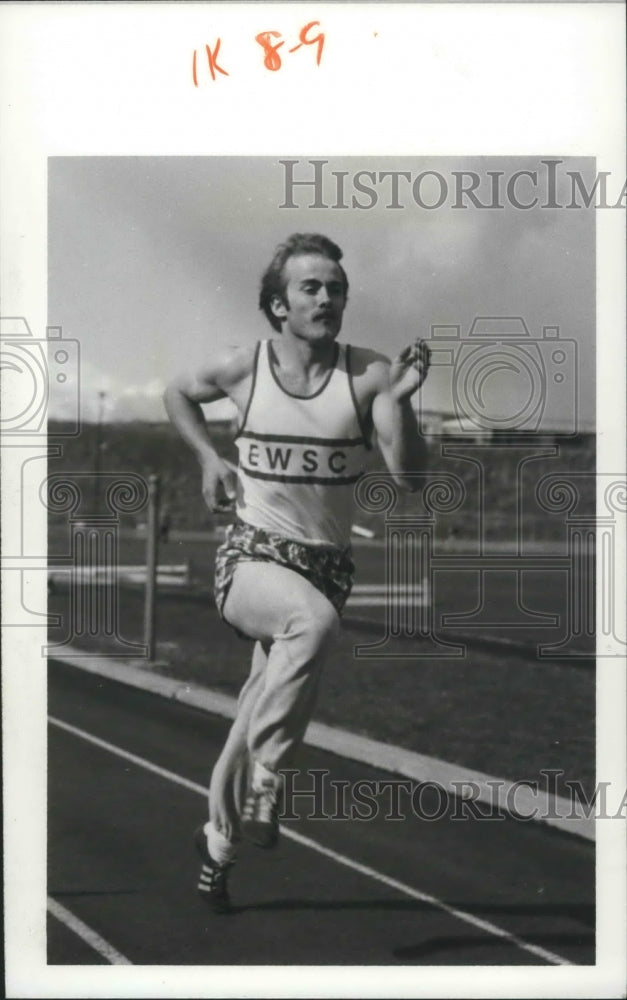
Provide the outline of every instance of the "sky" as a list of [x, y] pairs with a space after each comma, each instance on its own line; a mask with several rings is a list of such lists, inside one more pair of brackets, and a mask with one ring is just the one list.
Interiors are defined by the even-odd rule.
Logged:
[[[567, 380], [543, 406], [542, 419], [551, 426], [570, 422], [574, 405], [580, 426], [594, 423], [595, 274], [593, 209], [453, 209], [453, 191], [441, 207], [428, 211], [414, 204], [409, 186], [402, 189], [400, 209], [390, 209], [389, 186], [378, 184], [379, 203], [370, 209], [309, 209], [310, 191], [298, 191], [294, 197], [303, 207], [280, 208], [285, 199], [285, 170], [276, 157], [56, 157], [49, 159], [48, 322], [81, 343], [81, 413], [87, 421], [97, 416], [99, 392], [104, 392], [104, 420], [165, 420], [161, 394], [170, 377], [206, 362], [224, 344], [249, 344], [273, 334], [257, 304], [259, 278], [277, 244], [296, 231], [322, 231], [342, 247], [351, 291], [340, 339], [394, 355], [418, 336], [430, 338], [432, 326], [460, 326], [462, 339], [452, 352], [459, 366], [473, 319], [478, 316], [523, 317], [529, 331], [529, 346], [519, 348], [547, 373], [551, 362], [541, 335], [543, 326], [558, 326], [566, 347]], [[451, 185], [453, 170], [475, 170], [484, 182], [488, 171], [539, 170], [541, 157], [329, 157], [325, 171], [348, 171], [345, 183], [349, 203], [358, 170], [438, 171]], [[529, 396], [529, 365], [521, 372], [506, 366], [480, 380], [479, 391], [489, 412], [503, 416], [518, 392], [522, 401]], [[422, 407], [448, 412], [452, 409], [452, 365], [450, 361], [433, 367], [422, 393]], [[62, 418], [70, 406], [64, 396], [54, 395], [50, 415]], [[592, 173], [591, 160], [569, 159], [562, 168]], [[313, 173], [306, 156], [295, 157], [297, 177]], [[424, 201], [438, 196], [436, 187], [423, 186]], [[214, 417], [228, 411], [220, 403], [206, 409]], [[334, 181], [326, 192], [327, 204], [334, 204]], [[521, 200], [531, 195], [520, 185]], [[574, 368], [578, 373], [576, 405]]]

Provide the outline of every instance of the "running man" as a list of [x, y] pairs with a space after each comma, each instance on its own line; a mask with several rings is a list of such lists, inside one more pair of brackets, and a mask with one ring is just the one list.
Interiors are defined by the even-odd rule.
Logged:
[[[251, 672], [239, 696], [237, 715], [211, 777], [208, 822], [196, 832], [196, 843], [203, 861], [198, 890], [217, 913], [229, 909], [227, 878], [242, 836], [265, 848], [277, 844], [281, 783], [280, 769], [291, 765], [313, 711], [320, 672], [352, 585], [354, 568], [349, 547], [355, 488], [374, 435], [397, 484], [415, 490], [411, 474], [426, 468], [426, 446], [419, 432], [410, 398], [424, 382], [429, 364], [428, 346], [419, 340], [391, 361], [374, 350], [337, 343], [349, 291], [339, 246], [318, 234], [294, 234], [277, 250], [261, 281], [259, 304], [277, 335], [252, 346], [223, 349], [200, 371], [172, 382], [163, 397], [170, 419], [201, 462], [203, 498], [213, 512], [235, 503], [237, 516], [217, 553], [215, 591], [219, 613], [239, 634], [255, 641]], [[215, 454], [200, 405], [229, 396], [239, 411], [237, 472]]]

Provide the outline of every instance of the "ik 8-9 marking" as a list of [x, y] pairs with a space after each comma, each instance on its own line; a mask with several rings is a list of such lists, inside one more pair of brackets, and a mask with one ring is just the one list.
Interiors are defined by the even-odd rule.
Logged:
[[[259, 32], [255, 37], [255, 41], [263, 48], [264, 57], [263, 64], [266, 69], [272, 72], [280, 70], [282, 66], [282, 60], [278, 50], [285, 45], [281, 32], [273, 30]], [[303, 46], [317, 46], [316, 55], [316, 66], [320, 65], [325, 39], [325, 33], [310, 34], [315, 28], [320, 26], [320, 22], [316, 20], [307, 23], [299, 32], [297, 44], [288, 49], [289, 54], [295, 52]], [[218, 73], [224, 76], [230, 76], [229, 72], [218, 61], [222, 40], [219, 36], [213, 46], [208, 44], [204, 46], [209, 73], [212, 80], [216, 82]], [[192, 60], [192, 79], [195, 87], [199, 87], [198, 68], [198, 50], [194, 49]]]

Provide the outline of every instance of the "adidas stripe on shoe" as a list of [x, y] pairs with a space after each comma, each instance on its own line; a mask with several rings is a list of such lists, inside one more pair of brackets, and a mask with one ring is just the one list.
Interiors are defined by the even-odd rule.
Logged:
[[268, 849], [276, 847], [279, 837], [279, 825], [278, 818], [280, 795], [279, 789], [274, 785], [268, 784], [260, 790], [251, 789], [246, 797], [241, 818], [241, 824], [242, 834], [255, 845]]
[[199, 895], [203, 898], [214, 912], [223, 914], [231, 911], [231, 903], [228, 888], [228, 876], [233, 865], [233, 861], [220, 865], [213, 861], [209, 853], [204, 829], [201, 825], [195, 832], [194, 841], [198, 852], [203, 862], [197, 887]]

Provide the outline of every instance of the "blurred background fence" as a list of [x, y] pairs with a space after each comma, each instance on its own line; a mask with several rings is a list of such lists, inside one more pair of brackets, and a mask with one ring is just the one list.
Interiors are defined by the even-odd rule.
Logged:
[[[436, 539], [452, 546], [478, 538], [480, 518], [482, 537], [491, 542], [511, 543], [521, 536], [528, 543], [560, 543], [564, 537], [564, 512], [547, 509], [539, 493], [539, 484], [548, 475], [576, 484], [578, 513], [593, 517], [595, 500], [595, 437], [591, 432], [574, 437], [524, 435], [479, 442], [451, 437], [430, 439], [430, 477], [436, 478], [439, 472], [457, 477], [462, 484], [463, 502], [436, 520]], [[75, 438], [57, 437], [64, 428], [58, 421], [49, 423], [49, 444], [62, 444], [59, 457], [50, 457], [48, 473], [132, 472], [147, 478], [156, 473], [161, 479], [161, 517], [164, 531], [209, 531], [225, 523], [224, 515], [211, 515], [202, 501], [199, 468], [194, 456], [168, 423], [85, 424]], [[218, 454], [234, 462], [237, 458], [232, 423], [225, 421], [208, 424]], [[381, 538], [384, 533], [383, 515], [357, 509], [355, 521]], [[395, 513], [409, 516], [424, 509], [418, 496], [407, 493], [401, 497]], [[371, 455], [368, 472], [385, 468], [377, 449]], [[140, 531], [147, 515], [143, 510], [132, 523]]]

